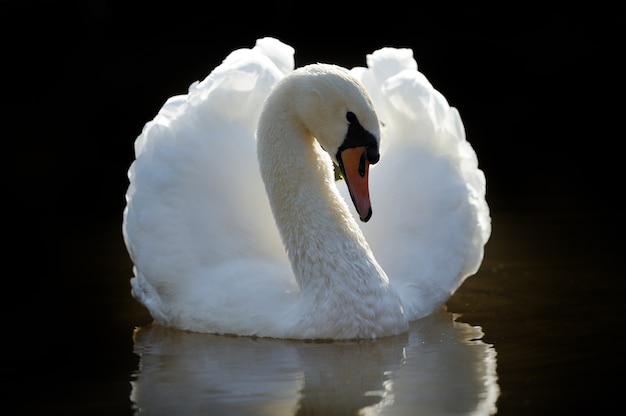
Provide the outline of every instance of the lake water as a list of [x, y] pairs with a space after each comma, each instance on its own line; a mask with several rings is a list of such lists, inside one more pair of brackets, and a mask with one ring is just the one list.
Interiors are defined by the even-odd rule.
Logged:
[[494, 411], [498, 392], [495, 349], [479, 340], [483, 334], [478, 328], [452, 321], [452, 314], [442, 312], [413, 324], [408, 334], [371, 341], [337, 342], [307, 342], [216, 336], [181, 332], [157, 327], [139, 328], [135, 334], [135, 351], [141, 358], [132, 382], [131, 398], [138, 414], [155, 415], [209, 414], [224, 415], [324, 415], [387, 414], [414, 415], [417, 408], [424, 414], [487, 414]]
[[128, 282], [132, 270], [121, 239], [118, 220], [72, 228], [60, 226], [40, 242], [48, 251], [46, 259], [26, 266], [43, 275], [51, 267], [58, 270], [34, 286], [23, 280], [22, 290], [30, 295], [16, 298], [20, 307], [12, 308], [13, 317], [30, 310], [28, 321], [8, 328], [6, 342], [16, 351], [5, 356], [5, 379], [10, 383], [9, 406], [15, 413], [113, 415], [380, 415], [560, 414], [597, 412], [609, 405], [620, 405], [624, 364], [622, 340], [625, 285], [613, 241], [618, 232], [608, 220], [584, 214], [493, 213], [493, 231], [480, 272], [467, 280], [440, 313], [413, 323], [408, 334], [372, 341], [330, 342], [307, 342], [221, 336], [181, 332], [151, 325], [149, 314], [130, 297]]

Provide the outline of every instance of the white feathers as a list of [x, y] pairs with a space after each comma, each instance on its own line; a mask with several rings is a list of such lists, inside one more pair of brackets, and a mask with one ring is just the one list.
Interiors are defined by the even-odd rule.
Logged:
[[366, 85], [383, 124], [382, 154], [380, 163], [372, 167], [370, 191], [376, 219], [363, 226], [365, 234], [377, 258], [399, 291], [406, 309], [413, 318], [431, 313], [444, 303], [466, 277], [476, 272], [483, 258], [483, 248], [491, 233], [489, 211], [485, 198], [485, 176], [479, 168], [475, 152], [466, 140], [463, 125], [458, 113], [418, 70], [411, 50], [384, 48], [367, 56], [368, 68], [356, 68], [351, 71]]
[[[253, 48], [234, 51], [202, 81], [191, 84], [188, 94], [170, 98], [152, 121], [147, 123], [135, 144], [136, 159], [129, 170], [129, 184], [123, 228], [125, 241], [135, 266], [136, 277], [131, 280], [134, 295], [160, 324], [196, 331], [301, 338], [324, 336], [338, 338], [350, 337], [350, 331], [342, 331], [340, 325], [350, 326], [346, 305], [376, 310], [377, 305], [358, 304], [361, 297], [356, 288], [342, 308], [332, 301], [323, 313], [310, 299], [323, 299], [331, 293], [321, 293], [303, 302], [274, 221], [259, 172], [256, 152], [255, 131], [264, 101], [275, 83], [294, 69], [293, 48], [271, 38], [259, 39]], [[416, 319], [437, 310], [482, 261], [484, 245], [490, 234], [490, 219], [485, 197], [485, 179], [471, 145], [467, 142], [459, 114], [418, 70], [410, 49], [383, 48], [367, 56], [368, 68], [356, 68], [351, 71], [366, 87], [382, 122], [381, 161], [370, 170], [370, 190], [374, 215], [370, 222], [361, 226], [374, 255], [388, 276], [390, 289], [399, 296], [406, 320]], [[389, 317], [372, 315], [372, 327], [389, 325]], [[336, 185], [349, 203], [346, 185], [340, 182]], [[317, 229], [302, 218], [302, 224], [313, 232]], [[370, 333], [356, 336], [375, 337], [382, 334]]]

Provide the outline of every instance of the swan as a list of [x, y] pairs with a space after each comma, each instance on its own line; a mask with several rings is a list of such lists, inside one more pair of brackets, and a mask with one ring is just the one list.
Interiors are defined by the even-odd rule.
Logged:
[[[483, 259], [484, 246], [490, 235], [490, 215], [485, 196], [486, 182], [475, 152], [466, 139], [460, 115], [419, 71], [411, 49], [386, 47], [367, 55], [367, 67], [345, 68], [329, 63], [316, 63], [294, 69], [294, 49], [276, 38], [258, 38], [254, 47], [234, 50], [203, 81], [191, 83], [187, 94], [170, 97], [152, 120], [145, 124], [134, 145], [135, 157], [128, 170], [129, 181], [122, 223], [123, 238], [134, 267], [130, 293], [147, 308], [156, 324], [196, 332], [294, 339], [350, 339], [383, 337], [407, 332], [410, 322], [438, 311], [466, 278], [476, 273]], [[344, 180], [336, 181], [336, 170]]]

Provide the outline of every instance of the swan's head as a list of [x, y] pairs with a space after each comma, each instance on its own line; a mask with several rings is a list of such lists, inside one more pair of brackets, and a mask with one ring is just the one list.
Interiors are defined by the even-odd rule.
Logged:
[[301, 75], [295, 106], [295, 110], [299, 118], [339, 167], [348, 187], [353, 202], [362, 221], [367, 222], [372, 214], [368, 183], [369, 165], [379, 161], [380, 125], [371, 100], [364, 86], [345, 69], [338, 66], [326, 64], [314, 64], [300, 68], [292, 74], [296, 76]]

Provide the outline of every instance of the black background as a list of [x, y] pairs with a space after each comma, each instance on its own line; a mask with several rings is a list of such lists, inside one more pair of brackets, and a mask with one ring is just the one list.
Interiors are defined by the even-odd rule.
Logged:
[[[233, 49], [253, 46], [256, 38], [272, 35], [296, 48], [296, 66], [318, 61], [335, 63], [348, 67], [365, 65], [365, 55], [383, 46], [412, 47], [420, 70], [460, 113], [487, 180], [487, 198], [494, 216], [538, 212], [564, 216], [574, 213], [592, 224], [594, 235], [619, 256], [622, 224], [624, 117], [624, 7], [591, 8], [586, 5], [552, 5], [525, 3], [492, 5], [470, 1], [458, 6], [439, 1], [438, 5], [348, 5], [287, 2], [235, 6], [218, 10], [210, 3], [101, 1], [56, 3], [41, 1], [0, 3], [3, 78], [2, 111], [3, 127], [2, 178], [5, 219], [5, 335], [16, 353], [6, 357], [10, 380], [23, 375], [55, 396], [54, 380], [67, 369], [69, 375], [82, 365], [96, 373], [110, 372], [107, 360], [88, 363], [93, 351], [119, 336], [132, 350], [132, 340], [115, 327], [125, 310], [147, 319], [146, 314], [131, 302], [115, 305], [97, 300], [127, 290], [132, 267], [121, 246], [120, 220], [135, 138], [169, 96], [186, 92], [190, 83], [202, 79]], [[120, 379], [124, 379], [135, 364], [130, 353]], [[112, 250], [104, 241], [117, 240]]]
[[316, 5], [311, 11], [291, 3], [213, 10], [213, 6], [181, 2], [141, 5], [104, 1], [57, 5], [50, 2], [10, 2], [2, 6], [4, 50], [6, 125], [13, 133], [4, 137], [11, 147], [6, 183], [20, 211], [44, 210], [56, 217], [117, 215], [122, 208], [127, 168], [133, 157], [132, 144], [145, 122], [152, 118], [168, 96], [186, 92], [189, 83], [203, 78], [233, 49], [252, 46], [257, 37], [274, 36], [296, 48], [296, 66], [316, 61], [333, 62], [349, 67], [365, 64], [365, 55], [383, 46], [412, 47], [420, 69], [461, 113], [470, 139], [488, 179], [490, 202], [507, 197], [504, 209], [552, 208], [614, 210], [620, 150], [624, 130], [620, 126], [623, 103], [623, 8], [596, 10], [585, 6], [525, 5], [493, 7], [476, 1], [457, 7], [450, 5], [416, 5], [415, 10], [372, 10], [370, 14], [353, 7]]

